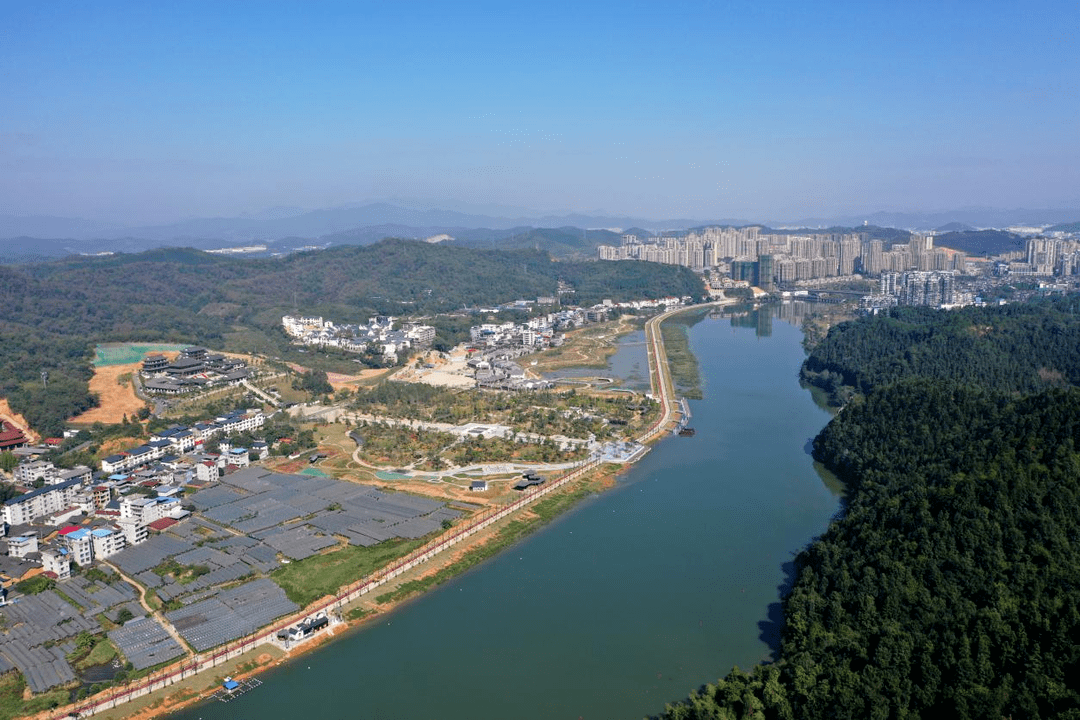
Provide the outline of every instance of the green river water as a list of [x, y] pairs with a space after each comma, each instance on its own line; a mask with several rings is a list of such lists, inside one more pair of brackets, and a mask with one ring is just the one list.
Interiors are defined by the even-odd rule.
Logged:
[[[401, 720], [513, 718], [522, 720], [639, 719], [728, 672], [733, 665], [747, 668], [770, 657], [780, 618], [778, 600], [794, 554], [823, 530], [840, 505], [839, 489], [817, 472], [805, 446], [830, 418], [798, 383], [801, 331], [779, 319], [745, 317], [704, 319], [691, 328], [690, 339], [704, 378], [704, 401], [692, 402], [694, 438], [665, 438], [609, 492], [587, 499], [558, 520], [492, 560], [370, 625], [262, 676], [263, 686], [228, 704], [211, 701], [171, 716], [187, 720], [331, 718]], [[612, 359], [611, 375], [643, 363], [644, 346], [632, 343]]]

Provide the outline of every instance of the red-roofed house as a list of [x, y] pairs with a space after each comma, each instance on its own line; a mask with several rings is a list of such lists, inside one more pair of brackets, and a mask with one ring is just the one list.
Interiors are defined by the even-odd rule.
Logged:
[[155, 531], [162, 532], [173, 525], [177, 524], [177, 520], [170, 518], [161, 518], [148, 524], [148, 527], [154, 529]]
[[21, 447], [28, 443], [28, 438], [15, 426], [11, 423], [5, 420], [0, 423], [0, 451], [13, 449]]

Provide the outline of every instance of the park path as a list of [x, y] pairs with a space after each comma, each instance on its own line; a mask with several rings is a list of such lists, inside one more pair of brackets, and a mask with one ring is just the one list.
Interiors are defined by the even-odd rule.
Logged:
[[187, 643], [179, 634], [173, 625], [168, 621], [163, 612], [155, 610], [151, 607], [146, 599], [146, 589], [139, 583], [122, 572], [115, 564], [102, 560], [101, 562], [113, 570], [122, 579], [137, 590], [139, 594], [139, 603], [149, 615], [157, 620], [160, 624], [179, 645], [185, 649], [189, 658], [194, 656], [194, 652]]

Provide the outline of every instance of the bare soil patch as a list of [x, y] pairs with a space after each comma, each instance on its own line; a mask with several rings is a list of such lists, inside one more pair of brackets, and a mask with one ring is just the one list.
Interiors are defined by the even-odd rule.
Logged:
[[135, 417], [138, 410], [146, 406], [145, 402], [137, 397], [130, 381], [119, 382], [120, 376], [126, 374], [131, 375], [138, 372], [141, 367], [141, 363], [123, 365], [114, 365], [97, 367], [93, 376], [89, 382], [90, 391], [99, 395], [101, 405], [71, 419], [71, 422], [89, 424], [96, 422], [109, 424], [121, 422], [125, 415], [130, 419]]
[[390, 373], [391, 371], [384, 369], [373, 368], [364, 370], [357, 374], [348, 375], [334, 372], [328, 372], [327, 377], [328, 381], [335, 391], [345, 388], [350, 389], [355, 386]]
[[0, 419], [7, 420], [18, 428], [34, 442], [39, 441], [39, 436], [32, 431], [24, 417], [14, 412], [11, 408], [6, 399], [0, 397]]

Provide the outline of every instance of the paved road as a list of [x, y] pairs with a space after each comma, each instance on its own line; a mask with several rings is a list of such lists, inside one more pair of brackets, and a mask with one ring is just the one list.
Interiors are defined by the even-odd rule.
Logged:
[[644, 443], [655, 438], [672, 424], [676, 413], [682, 413], [671, 376], [660, 326], [662, 322], [673, 315], [706, 305], [719, 306], [733, 304], [735, 300], [725, 299], [704, 304], [680, 307], [650, 318], [645, 325], [646, 340], [650, 369], [650, 382], [653, 395], [660, 401], [662, 410], [660, 419], [638, 438], [638, 442]]

